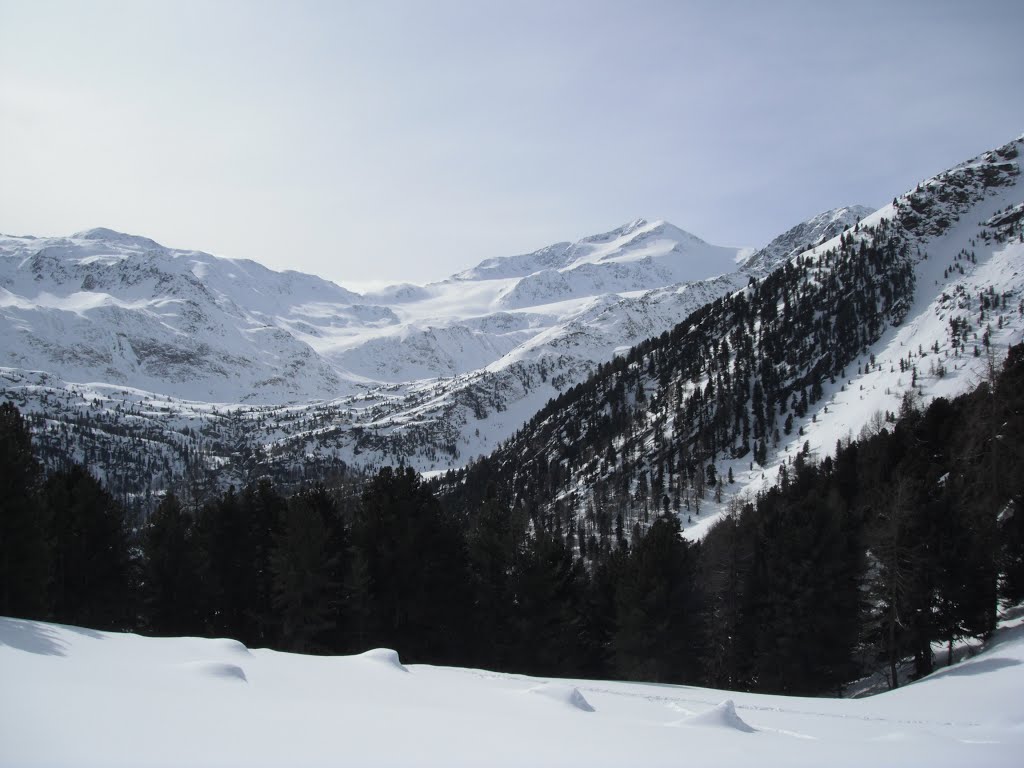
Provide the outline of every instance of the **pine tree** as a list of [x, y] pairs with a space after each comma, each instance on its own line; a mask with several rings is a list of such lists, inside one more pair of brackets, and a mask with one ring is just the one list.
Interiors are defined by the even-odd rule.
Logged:
[[584, 630], [581, 613], [585, 590], [585, 571], [560, 538], [540, 529], [525, 545], [517, 558], [512, 587], [514, 596], [511, 606], [514, 638], [517, 648], [512, 658], [513, 666], [531, 674], [546, 675], [563, 674], [572, 675], [581, 673], [580, 659], [591, 655], [592, 639]]
[[45, 619], [47, 603], [46, 589], [49, 558], [45, 535], [47, 525], [44, 508], [38, 495], [41, 472], [33, 453], [29, 432], [17, 408], [10, 401], [0, 405], [0, 615]]
[[1000, 554], [1000, 561], [1002, 577], [1000, 584], [1000, 596], [1013, 604], [1024, 599], [1024, 483], [1018, 482], [1018, 489], [1012, 500], [1003, 511], [999, 520], [999, 536], [1001, 541]]
[[[743, 627], [744, 579], [753, 555], [753, 542], [749, 532], [741, 530], [739, 510], [734, 509], [711, 529], [702, 543], [699, 561], [699, 580], [707, 601], [705, 620], [707, 644], [703, 666], [703, 671], [706, 683], [719, 688], [738, 690], [745, 686], [747, 659], [741, 652], [738, 640]], [[748, 510], [747, 520], [752, 516]]]
[[468, 561], [473, 593], [473, 613], [476, 626], [476, 639], [470, 651], [480, 664], [500, 667], [508, 663], [509, 647], [512, 642], [510, 622], [513, 601], [512, 578], [518, 552], [525, 533], [519, 524], [514, 523], [511, 512], [491, 495], [471, 518], [466, 536]]
[[144, 626], [151, 632], [162, 635], [188, 635], [202, 632], [201, 611], [200, 550], [191, 516], [183, 510], [178, 498], [172, 493], [165, 496], [149, 519], [142, 537], [144, 554], [142, 568], [141, 593]]
[[386, 466], [364, 489], [352, 526], [353, 559], [356, 572], [360, 575], [358, 587], [353, 583], [351, 593], [357, 604], [362, 606], [362, 625], [356, 629], [372, 645], [397, 648], [403, 656], [422, 661], [441, 662], [457, 660], [466, 641], [469, 594], [465, 545], [459, 521], [442, 512], [437, 500], [411, 468], [394, 469]]
[[237, 639], [249, 645], [267, 644], [272, 639], [271, 580], [270, 557], [285, 501], [267, 482], [240, 494], [232, 487], [213, 502], [204, 506], [197, 525], [204, 558], [204, 595], [208, 603], [206, 620], [209, 632]]
[[657, 519], [632, 553], [616, 592], [618, 624], [613, 646], [616, 673], [624, 678], [657, 682], [698, 682], [701, 678], [700, 660], [704, 645], [701, 617], [703, 605], [696, 583], [697, 558], [693, 548], [681, 537], [678, 518]]
[[74, 464], [67, 470], [51, 476], [44, 485], [44, 499], [48, 511], [51, 560], [50, 598], [53, 618], [60, 622], [107, 630], [123, 630], [133, 627], [135, 621], [133, 565], [130, 555], [127, 527], [123, 510], [97, 480], [82, 465]]
[[336, 628], [340, 598], [339, 565], [347, 544], [336, 510], [328, 493], [320, 487], [291, 497], [287, 503], [271, 560], [274, 616], [280, 627], [280, 643], [283, 648], [299, 652], [329, 649], [328, 634]]
[[880, 512], [873, 530], [870, 550], [874, 558], [874, 576], [869, 585], [869, 595], [875, 607], [873, 618], [868, 628], [869, 637], [888, 666], [890, 688], [899, 687], [899, 664], [905, 654], [913, 648], [914, 640], [909, 628], [915, 587], [915, 575], [920, 572], [920, 552], [909, 531], [909, 508], [912, 492], [909, 481], [901, 480], [896, 482], [894, 489], [878, 489], [878, 493], [887, 493], [887, 499], [880, 501]]

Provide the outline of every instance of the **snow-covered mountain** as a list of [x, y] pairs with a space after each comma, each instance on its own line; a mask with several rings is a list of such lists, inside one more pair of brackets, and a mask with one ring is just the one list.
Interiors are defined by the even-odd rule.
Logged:
[[0, 363], [6, 367], [47, 372], [69, 382], [93, 381], [138, 388], [173, 396], [214, 401], [278, 400], [333, 396], [342, 384], [337, 372], [289, 327], [303, 328], [307, 315], [315, 315], [320, 307], [330, 307], [334, 323], [366, 322], [354, 294], [322, 279], [295, 272], [276, 273], [252, 261], [221, 259], [202, 252], [171, 250], [148, 239], [95, 228], [66, 238], [0, 238]]
[[[803, 453], [822, 459], [834, 451], [837, 442], [883, 426], [910, 400], [921, 405], [936, 397], [957, 395], [976, 386], [1024, 334], [1024, 189], [1019, 168], [1024, 137], [934, 176], [867, 217], [854, 208], [821, 218], [778, 239], [768, 254], [752, 256], [751, 282], [709, 301], [666, 334], [643, 342], [537, 413], [511, 440], [444, 489], [453, 495], [484, 487], [480, 474], [513, 504], [522, 504], [541, 515], [557, 515], [562, 530], [575, 530], [579, 539], [609, 537], [614, 520], [621, 532], [643, 527], [665, 510], [676, 509], [689, 536], [701, 536], [736, 497], [748, 496], [776, 482], [786, 466]], [[814, 242], [846, 215], [857, 223], [829, 240]]]
[[[820, 453], [898, 403], [911, 384], [905, 366], [917, 365], [914, 384], [925, 397], [961, 391], [979, 378], [984, 356], [964, 355], [982, 335], [998, 348], [1019, 336], [1021, 318], [1010, 310], [1021, 293], [1019, 146], [1018, 140], [930, 179], [875, 214], [856, 206], [826, 212], [785, 232], [760, 251], [713, 246], [665, 222], [637, 220], [610, 232], [504, 259], [491, 259], [436, 284], [395, 286], [360, 296], [314, 276], [274, 272], [249, 262], [166, 248], [147, 239], [98, 229], [63, 238], [0, 237], [0, 396], [12, 398], [28, 413], [43, 450], [56, 462], [69, 456], [92, 465], [112, 487], [124, 493], [162, 488], [183, 474], [214, 468], [226, 479], [241, 483], [264, 473], [297, 482], [348, 464], [406, 463], [425, 471], [442, 470], [490, 453], [546, 405], [587, 379], [602, 364], [691, 317], [712, 317], [720, 300], [760, 288], [781, 269], [787, 281], [800, 272], [802, 283], [780, 299], [779, 312], [836, 273], [840, 251], [851, 281], [865, 279], [857, 260], [869, 259], [869, 270], [906, 266], [911, 294], [889, 282], [875, 316], [863, 305], [853, 315], [865, 318], [857, 354], [821, 382], [824, 404], [801, 415], [785, 439], [767, 441], [765, 464], [752, 465], [741, 449], [727, 462], [719, 452], [720, 472], [733, 469], [737, 489], [754, 490], [806, 443]], [[761, 374], [807, 388], [823, 369], [808, 356], [813, 335], [781, 341], [779, 369]], [[826, 314], [839, 323], [848, 303], [836, 288]], [[665, 371], [643, 386], [652, 388], [675, 375]], [[143, 438], [149, 447], [143, 460], [134, 446]], [[657, 371], [664, 354], [643, 365]]]
[[[407, 462], [425, 470], [445, 468], [492, 449], [551, 398], [590, 375], [597, 363], [675, 325], [698, 307], [745, 284], [750, 276], [741, 263], [755, 257], [761, 273], [781, 256], [710, 245], [667, 222], [638, 220], [610, 232], [508, 258], [491, 259], [446, 280], [423, 286], [399, 285], [362, 296], [310, 275], [274, 272], [252, 262], [166, 248], [149, 239], [98, 229], [62, 238], [0, 237], [0, 360], [8, 394], [55, 424], [83, 420], [101, 425], [117, 410], [142, 419], [148, 439], [157, 440], [161, 421], [174, 426], [165, 461], [171, 475], [182, 430], [208, 435], [200, 451], [222, 453], [243, 443], [258, 454], [294, 456], [300, 462], [309, 451], [356, 463]], [[89, 428], [81, 440], [104, 442], [104, 429]], [[92, 455], [89, 446], [75, 443], [74, 456], [85, 461]]]
[[[1009, 346], [1024, 341], [1024, 184], [1020, 176], [1024, 136], [929, 178], [876, 212], [861, 218], [860, 225], [846, 234], [853, 249], [873, 240], [869, 231], [887, 227], [903, 245], [914, 271], [914, 285], [899, 323], [894, 323], [850, 360], [842, 376], [823, 382], [821, 404], [794, 421], [792, 432], [782, 440], [766, 471], [744, 471], [743, 462], [736, 462], [737, 492], [748, 496], [778, 478], [778, 469], [807, 447], [818, 459], [833, 453], [837, 441], [856, 437], [864, 430], [878, 430], [880, 416], [897, 413], [908, 394], [919, 407], [938, 397], [952, 397], [970, 390], [990, 377], [989, 366], [1000, 366]], [[818, 260], [841, 243], [838, 236], [802, 253], [799, 258]], [[690, 533], [699, 536], [711, 522], [707, 518]]]
[[485, 368], [542, 334], [555, 330], [620, 295], [703, 279], [732, 271], [743, 251], [712, 246], [666, 223], [639, 220], [615, 231], [517, 257], [489, 261], [445, 281], [425, 286], [403, 286], [362, 297], [325, 280], [294, 272], [276, 273], [250, 261], [218, 258], [201, 252], [170, 249], [144, 238], [97, 228], [65, 238], [0, 238], [0, 321], [5, 340], [0, 357], [5, 367], [44, 371], [70, 382], [92, 381], [138, 388], [173, 397], [229, 403], [298, 403], [352, 394], [354, 385], [388, 384], [464, 374]]
[[781, 234], [766, 246], [753, 254], [744, 264], [745, 268], [754, 273], [766, 274], [785, 261], [816, 246], [831, 240], [872, 213], [873, 210], [864, 206], [851, 206], [834, 209], [821, 213]]

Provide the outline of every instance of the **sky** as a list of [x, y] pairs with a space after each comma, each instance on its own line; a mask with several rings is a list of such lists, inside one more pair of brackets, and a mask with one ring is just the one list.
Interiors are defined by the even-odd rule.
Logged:
[[667, 220], [717, 245], [757, 246], [821, 210], [851, 203], [879, 207], [918, 181], [1023, 133], [1024, 2], [828, 2], [502, 1], [235, 2], [219, 0], [53, 2], [0, 0], [0, 233], [47, 236], [104, 226], [187, 248], [318, 274], [344, 284], [436, 280], [479, 262], [609, 230], [638, 217]]

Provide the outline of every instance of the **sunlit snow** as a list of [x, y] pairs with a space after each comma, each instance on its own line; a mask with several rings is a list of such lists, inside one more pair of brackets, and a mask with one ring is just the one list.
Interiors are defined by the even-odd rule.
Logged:
[[1024, 743], [1024, 627], [1018, 617], [1005, 622], [986, 651], [909, 686], [866, 699], [801, 698], [728, 692], [694, 687], [579, 680], [551, 680], [465, 669], [403, 664], [395, 651], [380, 649], [350, 657], [311, 657], [247, 648], [234, 641], [187, 638], [155, 639], [12, 619], [0, 619], [0, 765], [22, 768], [33, 766], [391, 766], [741, 766], [1013, 766], [1019, 765]]

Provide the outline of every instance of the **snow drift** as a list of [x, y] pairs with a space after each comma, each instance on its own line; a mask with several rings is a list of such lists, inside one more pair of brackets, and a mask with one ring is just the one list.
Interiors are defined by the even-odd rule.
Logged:
[[233, 641], [192, 638], [147, 638], [16, 619], [0, 619], [0, 766], [322, 766], [353, 765], [523, 766], [725, 765], [794, 766], [1018, 766], [1024, 745], [1024, 618], [1005, 625], [986, 652], [897, 691], [861, 700], [812, 699], [724, 692], [684, 686], [575, 680], [547, 680], [467, 669], [402, 664], [394, 650], [380, 649], [349, 657], [311, 657], [247, 648]]

